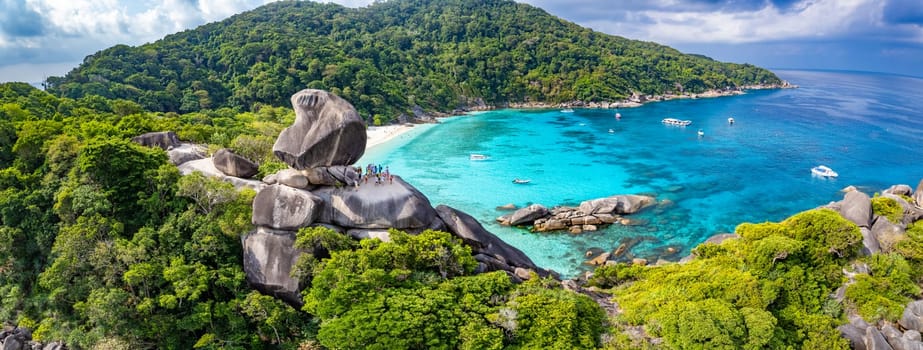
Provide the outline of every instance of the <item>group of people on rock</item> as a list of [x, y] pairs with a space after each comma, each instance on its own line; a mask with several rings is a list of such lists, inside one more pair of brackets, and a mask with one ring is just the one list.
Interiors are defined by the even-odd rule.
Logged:
[[387, 166], [382, 167], [382, 165], [368, 164], [365, 168], [364, 173], [362, 167], [356, 167], [361, 182], [369, 183], [369, 177], [374, 177], [374, 184], [381, 184], [387, 181], [388, 183], [393, 184], [394, 177], [391, 173], [389, 167]]

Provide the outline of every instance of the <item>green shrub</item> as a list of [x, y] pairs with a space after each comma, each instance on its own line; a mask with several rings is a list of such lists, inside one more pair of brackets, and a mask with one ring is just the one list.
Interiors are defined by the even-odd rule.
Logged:
[[906, 235], [902, 239], [898, 240], [894, 246], [895, 251], [913, 262], [919, 264], [923, 263], [923, 223], [919, 224], [913, 224], [909, 225], [906, 231]]
[[875, 215], [886, 217], [891, 223], [899, 223], [903, 215], [903, 209], [897, 201], [891, 198], [885, 197], [879, 197], [877, 196], [871, 199], [872, 208]]
[[866, 259], [870, 269], [870, 274], [856, 274], [854, 283], [849, 285], [846, 290], [846, 298], [865, 320], [872, 322], [883, 320], [893, 322], [901, 317], [904, 307], [910, 300], [921, 292], [920, 288], [915, 282], [919, 277], [920, 272], [909, 264], [904, 257], [898, 254], [874, 254]]
[[644, 270], [643, 266], [631, 264], [620, 263], [613, 265], [607, 265], [601, 266], [595, 269], [592, 276], [588, 281], [588, 285], [603, 288], [610, 288], [619, 284], [638, 279]]

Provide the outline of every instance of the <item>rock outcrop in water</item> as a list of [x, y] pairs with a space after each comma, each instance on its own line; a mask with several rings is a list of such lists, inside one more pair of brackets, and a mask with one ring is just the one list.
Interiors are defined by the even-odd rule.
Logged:
[[539, 204], [534, 204], [517, 210], [510, 214], [499, 217], [497, 221], [504, 225], [518, 226], [523, 225], [533, 225], [533, 231], [544, 232], [566, 230], [572, 233], [580, 233], [584, 231], [596, 231], [600, 225], [606, 225], [615, 223], [632, 224], [631, 220], [620, 217], [622, 216], [636, 213], [646, 207], [653, 205], [655, 201], [654, 197], [639, 195], [617, 195], [608, 197], [584, 201], [577, 207], [560, 206], [549, 209]]
[[[393, 228], [413, 234], [429, 229], [443, 230], [458, 237], [471, 248], [478, 263], [478, 272], [504, 271], [515, 281], [531, 278], [532, 272], [548, 277], [552, 272], [539, 268], [520, 250], [504, 242], [488, 231], [471, 216], [446, 206], [433, 207], [427, 197], [414, 187], [396, 176], [381, 184], [360, 182], [359, 174], [352, 165], [364, 152], [367, 138], [364, 125], [353, 107], [346, 101], [325, 91], [304, 90], [291, 97], [296, 113], [296, 121], [279, 136], [273, 148], [274, 154], [291, 166], [259, 181], [244, 179], [257, 173], [258, 165], [225, 149], [217, 152], [213, 158], [186, 160], [176, 163], [183, 174], [199, 172], [228, 181], [239, 188], [248, 187], [257, 191], [252, 210], [252, 224], [257, 228], [241, 236], [244, 269], [248, 283], [257, 290], [297, 307], [301, 305], [300, 287], [307, 283], [291, 277], [291, 270], [302, 253], [294, 244], [298, 230], [305, 227], [323, 226], [358, 239], [376, 238], [389, 241], [388, 229]], [[159, 147], [161, 139], [172, 140], [169, 134], [143, 137], [144, 142]]]

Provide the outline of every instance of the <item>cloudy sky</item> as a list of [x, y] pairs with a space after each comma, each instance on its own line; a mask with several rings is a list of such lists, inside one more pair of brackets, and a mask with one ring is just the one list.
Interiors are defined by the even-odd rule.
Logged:
[[[754, 64], [773, 69], [800, 68], [872, 71], [923, 76], [923, 1], [919, 0], [518, 0], [544, 9], [549, 13], [601, 32], [669, 45], [684, 52], [702, 54], [723, 61]], [[62, 75], [80, 63], [85, 56], [116, 44], [138, 45], [157, 40], [165, 35], [221, 19], [266, 4], [268, 0], [0, 0], [0, 81], [40, 82], [45, 76]], [[352, 7], [369, 5], [373, 0], [331, 0], [336, 3]]]

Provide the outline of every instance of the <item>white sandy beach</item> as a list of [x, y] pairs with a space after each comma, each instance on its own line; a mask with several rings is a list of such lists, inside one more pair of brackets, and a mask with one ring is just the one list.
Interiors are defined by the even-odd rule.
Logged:
[[412, 130], [414, 126], [411, 124], [401, 124], [400, 125], [370, 126], [367, 130], [367, 139], [366, 150], [367, 150], [393, 139], [408, 131]]

